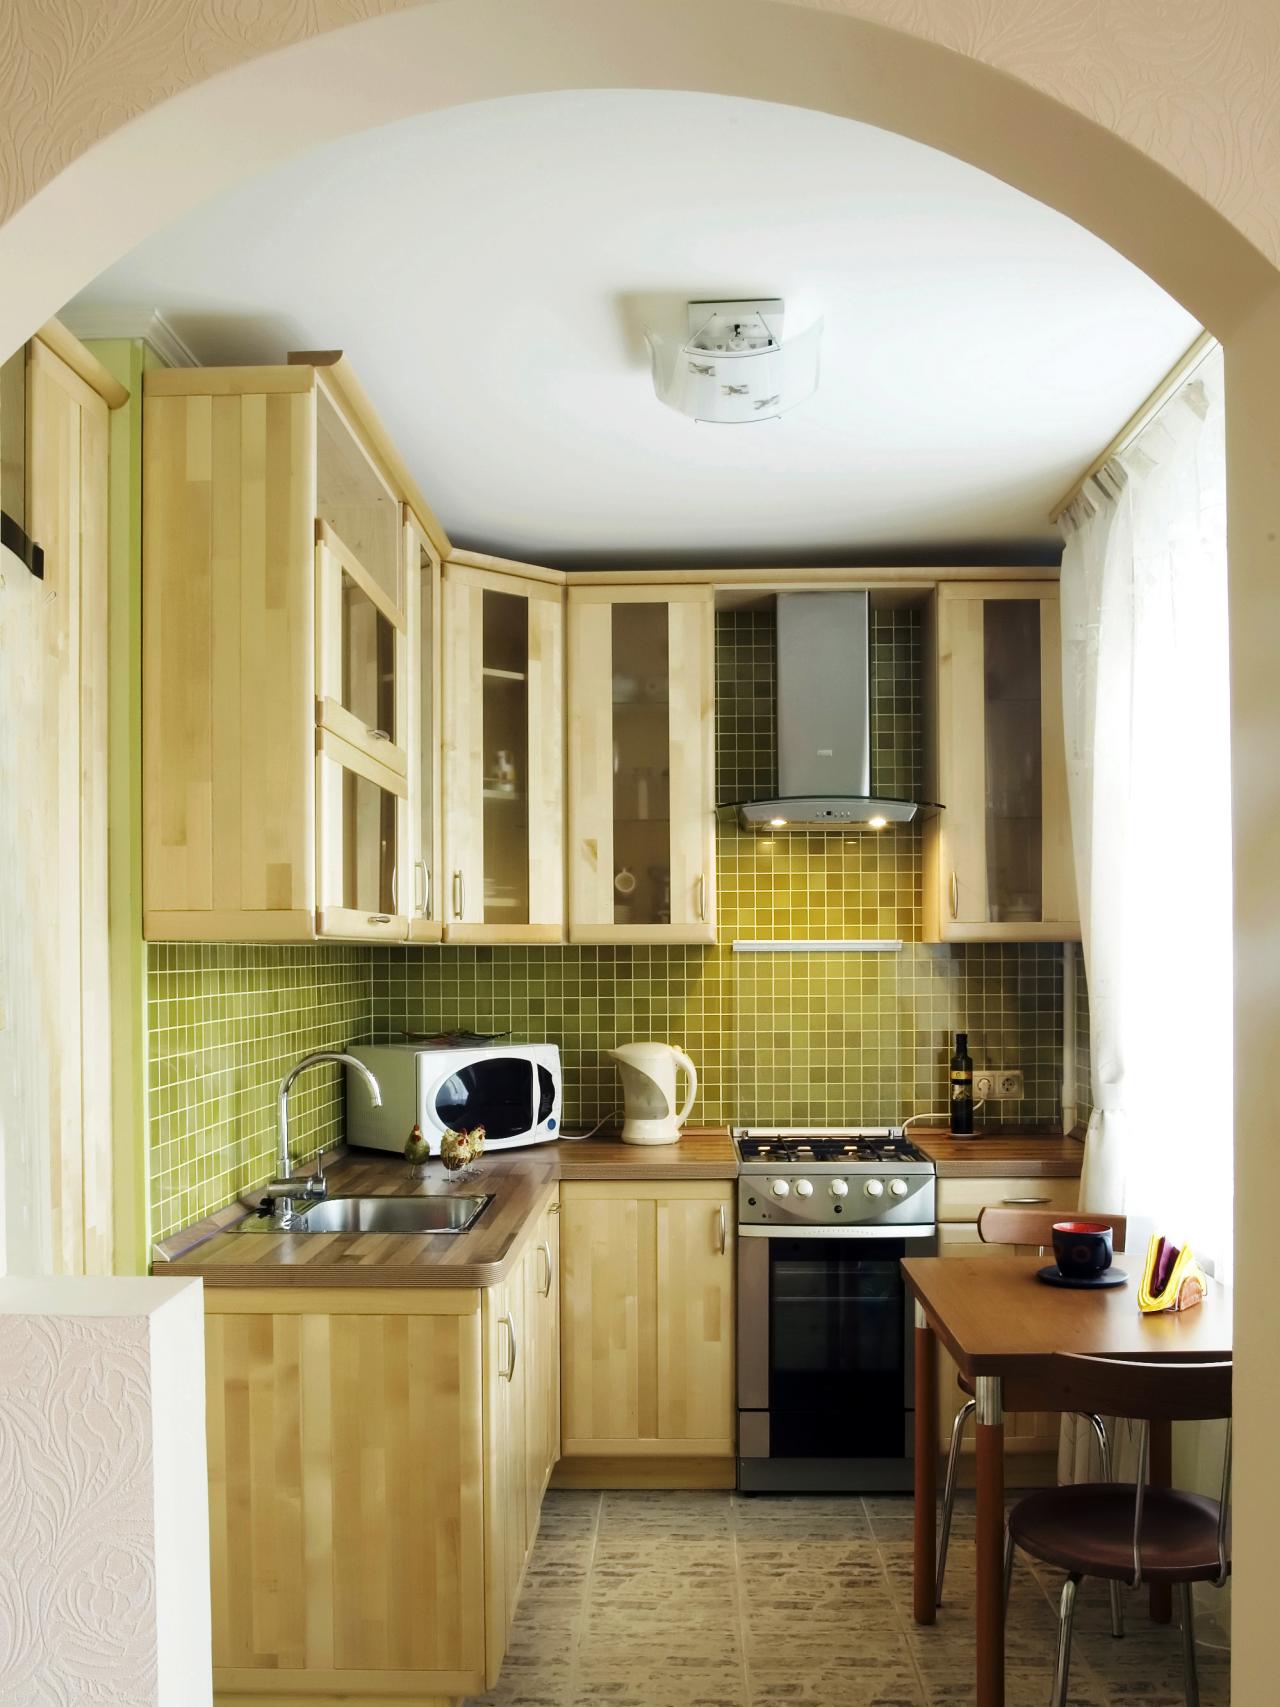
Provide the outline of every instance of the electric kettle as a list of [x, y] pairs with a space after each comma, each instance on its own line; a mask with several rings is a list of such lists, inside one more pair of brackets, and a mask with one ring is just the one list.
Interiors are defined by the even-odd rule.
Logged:
[[[687, 1054], [676, 1046], [650, 1041], [627, 1044], [609, 1052], [618, 1061], [625, 1099], [622, 1141], [636, 1144], [669, 1144], [677, 1141], [695, 1100], [698, 1082], [696, 1069]], [[683, 1069], [689, 1081], [686, 1099], [677, 1112], [675, 1108], [677, 1067]]]

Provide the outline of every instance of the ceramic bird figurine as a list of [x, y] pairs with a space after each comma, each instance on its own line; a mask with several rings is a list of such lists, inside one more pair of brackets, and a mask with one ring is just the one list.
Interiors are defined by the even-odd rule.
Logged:
[[473, 1152], [469, 1132], [446, 1130], [441, 1137], [440, 1153], [445, 1169], [450, 1172], [456, 1172], [466, 1167], [472, 1160]]
[[419, 1125], [415, 1122], [404, 1148], [404, 1156], [413, 1177], [422, 1178], [425, 1174], [431, 1154], [430, 1142], [423, 1136]]
[[486, 1131], [484, 1125], [478, 1125], [470, 1130], [469, 1136], [471, 1144], [473, 1162], [478, 1163], [485, 1149]]

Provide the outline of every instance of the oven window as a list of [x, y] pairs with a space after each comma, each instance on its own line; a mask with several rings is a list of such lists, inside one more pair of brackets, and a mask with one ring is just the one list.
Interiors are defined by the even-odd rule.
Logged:
[[533, 1112], [533, 1083], [531, 1062], [511, 1057], [475, 1062], [459, 1070], [442, 1083], [435, 1095], [435, 1113], [445, 1127], [466, 1130], [482, 1124], [490, 1141], [529, 1133]]
[[899, 1262], [906, 1249], [901, 1241], [834, 1242], [779, 1240], [770, 1242], [770, 1438], [773, 1457], [902, 1457], [906, 1443], [905, 1358], [906, 1301]]

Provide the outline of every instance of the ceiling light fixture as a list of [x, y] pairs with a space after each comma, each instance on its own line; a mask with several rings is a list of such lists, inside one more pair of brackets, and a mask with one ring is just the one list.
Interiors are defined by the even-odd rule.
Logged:
[[783, 299], [745, 299], [736, 301], [689, 302], [687, 335], [681, 339], [645, 330], [650, 350], [655, 391], [661, 402], [701, 423], [736, 424], [775, 419], [813, 394], [818, 382], [822, 321], [816, 321], [794, 338], [783, 340], [784, 306]]

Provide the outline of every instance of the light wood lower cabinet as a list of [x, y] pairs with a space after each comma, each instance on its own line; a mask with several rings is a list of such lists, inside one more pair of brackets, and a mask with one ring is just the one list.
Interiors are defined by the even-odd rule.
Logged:
[[[445, 1701], [482, 1693], [497, 1680], [556, 1445], [551, 1425], [558, 1371], [554, 1216], [543, 1210], [509, 1276], [493, 1289], [206, 1289], [207, 1380], [215, 1683], [219, 1698]], [[548, 1249], [554, 1283], [546, 1290]]]
[[562, 1449], [565, 1458], [648, 1456], [732, 1458], [735, 1432], [733, 1333], [734, 1221], [731, 1188], [718, 1182], [565, 1182], [561, 1188]]
[[[1057, 1449], [1060, 1427], [1059, 1413], [1010, 1413], [1005, 1414], [1005, 1451], [1010, 1454], [1054, 1453]], [[1034, 1248], [982, 1242], [979, 1238], [976, 1223], [941, 1224], [938, 1229], [938, 1255], [943, 1258], [976, 1259], [1034, 1253]], [[968, 1396], [959, 1388], [957, 1367], [939, 1343], [938, 1352], [938, 1425], [940, 1446], [945, 1451], [949, 1448], [955, 1416]], [[971, 1421], [965, 1430], [964, 1451], [971, 1456], [974, 1448], [974, 1429]], [[1047, 1181], [1046, 1185], [1077, 1185], [1075, 1181]], [[971, 1187], [991, 1182], [960, 1182]]]

